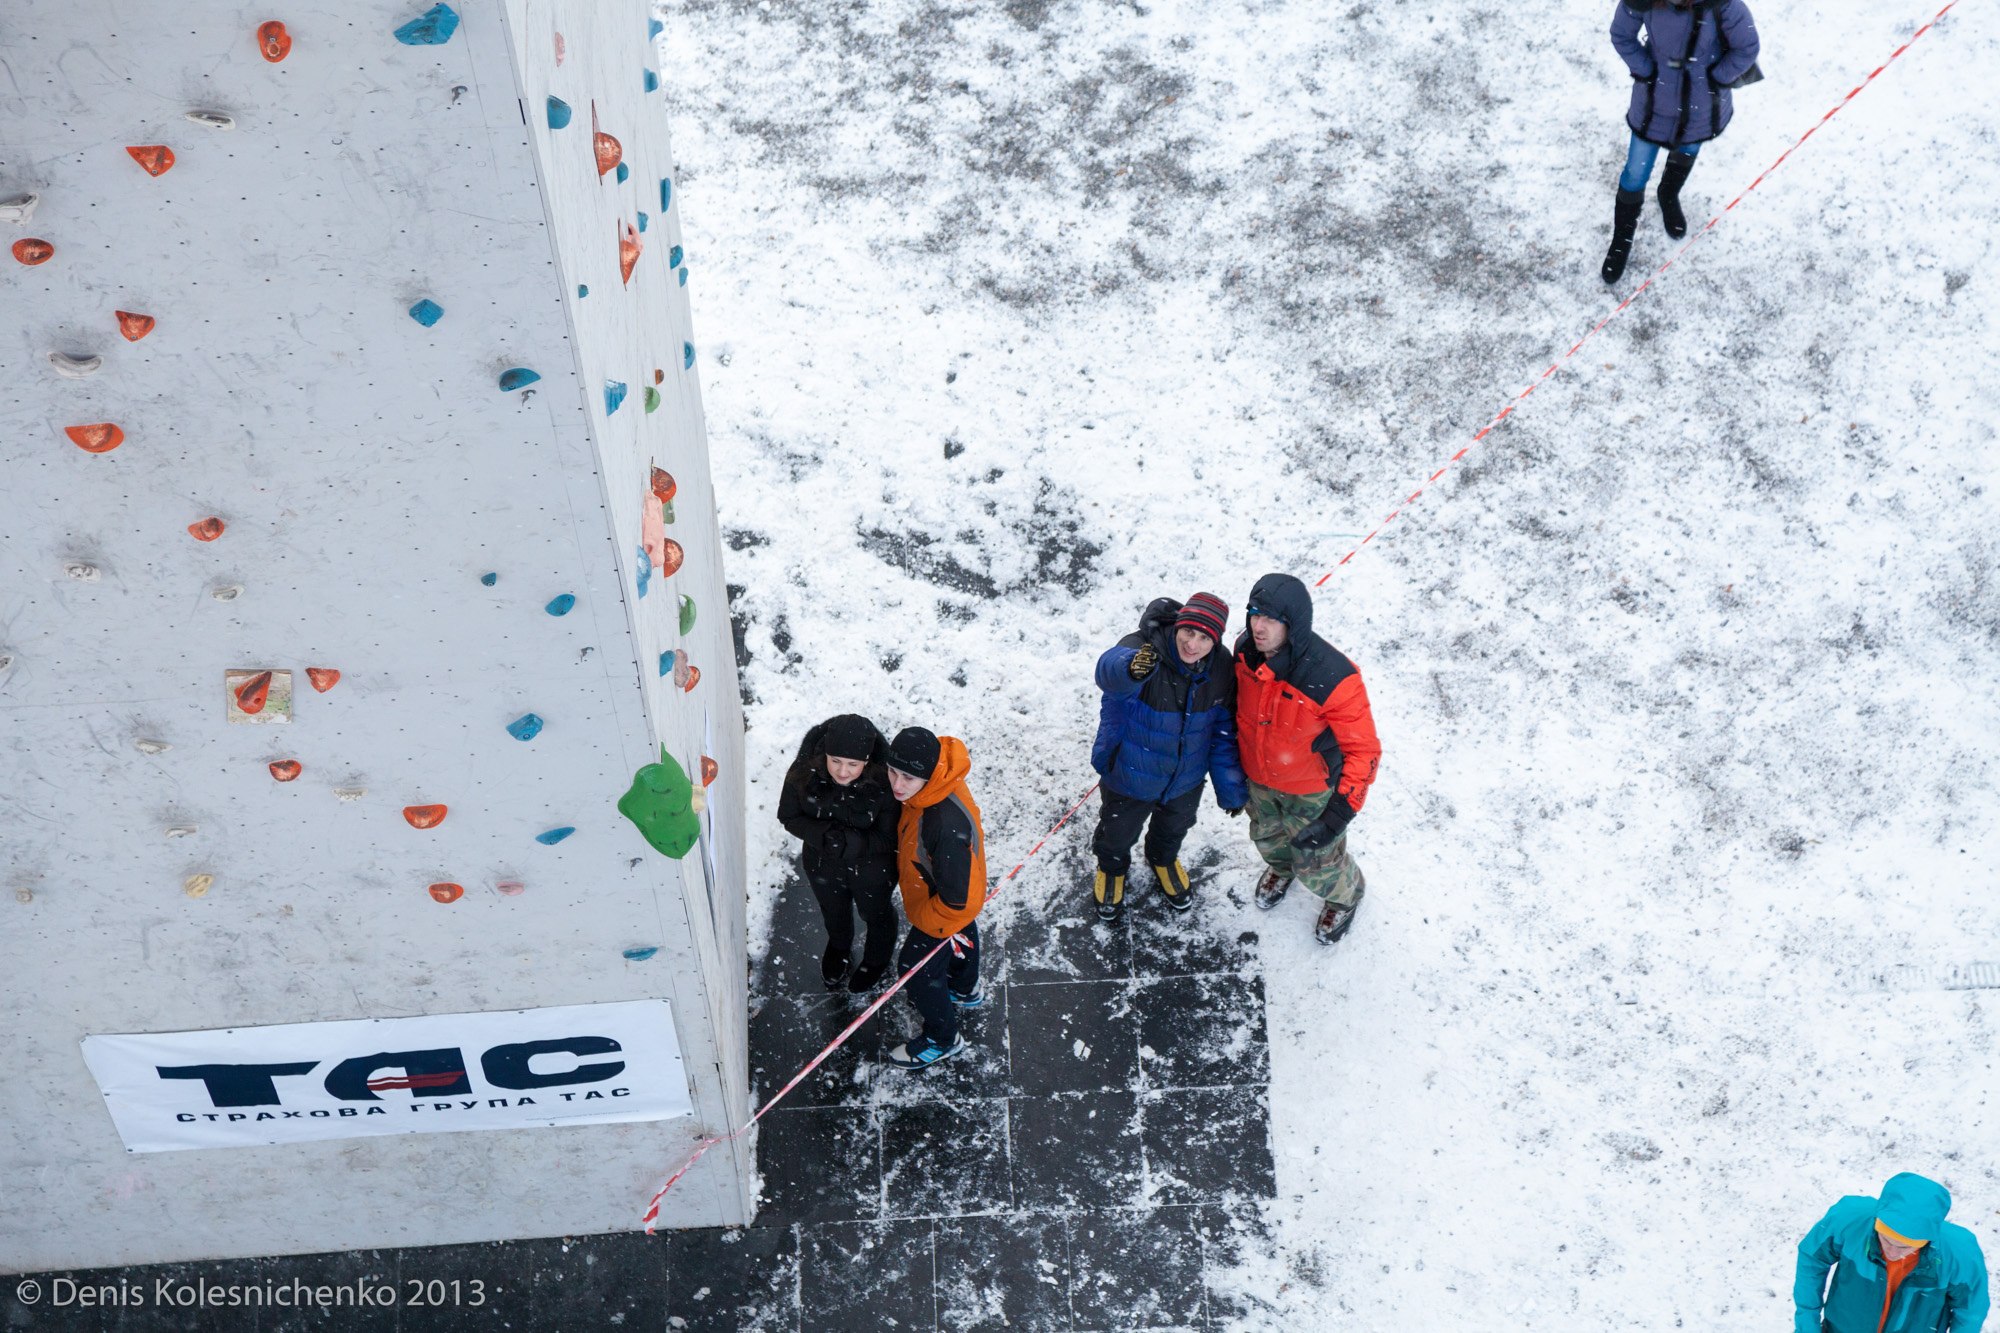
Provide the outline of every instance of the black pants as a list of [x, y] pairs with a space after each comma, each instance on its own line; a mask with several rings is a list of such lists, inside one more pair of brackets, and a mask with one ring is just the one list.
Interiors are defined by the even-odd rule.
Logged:
[[[923, 1019], [923, 1035], [943, 1047], [950, 1047], [957, 1037], [958, 1017], [950, 995], [970, 996], [979, 986], [978, 932], [976, 919], [959, 932], [969, 943], [961, 957], [954, 955], [954, 946], [948, 943], [905, 985], [905, 991]], [[898, 963], [899, 971], [908, 972], [939, 940], [913, 927], [907, 932]]]
[[886, 873], [873, 872], [869, 866], [845, 867], [842, 874], [834, 877], [803, 862], [801, 866], [822, 912], [830, 944], [851, 954], [854, 940], [854, 918], [858, 911], [867, 931], [861, 966], [878, 966], [887, 962], [894, 948], [898, 923], [891, 896], [894, 886], [893, 862]]
[[1146, 829], [1145, 850], [1148, 865], [1167, 865], [1177, 858], [1183, 841], [1196, 822], [1200, 799], [1205, 789], [1205, 783], [1172, 800], [1158, 803], [1125, 796], [1106, 786], [1101, 788], [1101, 811], [1092, 844], [1099, 868], [1108, 875], [1128, 875], [1131, 867], [1131, 848], [1150, 817], [1150, 827]]

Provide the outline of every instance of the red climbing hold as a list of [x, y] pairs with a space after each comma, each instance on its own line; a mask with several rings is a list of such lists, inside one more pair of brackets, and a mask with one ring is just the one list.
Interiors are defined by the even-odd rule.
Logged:
[[341, 672], [336, 669], [307, 667], [306, 672], [310, 683], [317, 692], [325, 693], [341, 680]]
[[273, 677], [272, 671], [262, 671], [244, 682], [235, 692], [238, 707], [243, 713], [253, 715], [261, 713], [267, 701]]
[[65, 427], [65, 433], [72, 442], [87, 452], [101, 454], [116, 448], [123, 443], [125, 437], [120, 427], [111, 423], [94, 423], [90, 424]]
[[630, 223], [621, 220], [619, 224], [621, 229], [619, 245], [619, 258], [622, 283], [628, 285], [643, 248], [638, 233]]
[[704, 755], [700, 757], [700, 769], [703, 788], [713, 784], [719, 774], [719, 766], [711, 757]]
[[664, 378], [664, 370], [656, 368], [654, 372], [654, 381], [655, 385], [663, 384]]
[[431, 884], [428, 891], [434, 900], [442, 904], [450, 904], [460, 899], [464, 892], [463, 887], [457, 883], [441, 882]]
[[163, 145], [146, 145], [142, 146], [128, 146], [126, 151], [150, 176], [159, 177], [174, 166], [176, 159], [172, 149]]
[[593, 143], [597, 170], [600, 177], [616, 169], [622, 159], [622, 147], [616, 138], [601, 131], [599, 127], [597, 111], [593, 100], [592, 114]]
[[684, 551], [680, 544], [672, 539], [665, 539], [663, 546], [663, 555], [662, 566], [657, 572], [663, 577], [670, 577], [682, 567], [685, 558]]
[[268, 766], [272, 776], [277, 782], [291, 782], [302, 774], [302, 764], [296, 760], [273, 761]]
[[13, 256], [23, 265], [34, 266], [45, 262], [52, 257], [55, 251], [53, 245], [45, 240], [32, 238], [15, 241], [11, 248]]
[[448, 813], [448, 806], [440, 804], [433, 805], [410, 806], [403, 809], [403, 816], [412, 827], [418, 829], [431, 829], [442, 823]]
[[699, 682], [701, 674], [698, 667], [689, 664], [685, 670], [684, 680], [680, 683], [684, 693], [692, 691]]
[[265, 22], [257, 28], [256, 35], [260, 53], [267, 62], [276, 63], [283, 61], [291, 51], [292, 41], [284, 23], [275, 20]]
[[117, 310], [115, 314], [121, 334], [129, 341], [135, 342], [147, 336], [156, 327], [156, 321], [152, 316]]
[[225, 530], [226, 524], [217, 517], [212, 516], [189, 525], [187, 530], [196, 541], [211, 542], [219, 538]]
[[677, 484], [672, 476], [664, 470], [656, 466], [651, 469], [651, 493], [664, 504], [672, 502], [677, 492]]

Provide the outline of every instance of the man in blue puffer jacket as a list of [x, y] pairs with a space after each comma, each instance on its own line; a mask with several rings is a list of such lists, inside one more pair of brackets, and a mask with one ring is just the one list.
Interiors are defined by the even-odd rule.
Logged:
[[1091, 762], [1102, 778], [1101, 811], [1092, 846], [1098, 862], [1093, 891], [1099, 917], [1113, 921], [1121, 914], [1132, 846], [1147, 821], [1145, 855], [1170, 906], [1184, 912], [1193, 906], [1192, 888], [1177, 855], [1194, 822], [1206, 778], [1213, 777], [1218, 804], [1232, 816], [1240, 814], [1249, 795], [1235, 736], [1233, 669], [1222, 644], [1228, 616], [1228, 606], [1211, 594], [1195, 593], [1185, 605], [1160, 597], [1147, 606], [1137, 632], [1125, 636], [1099, 659], [1095, 677], [1103, 696]]
[[1943, 1185], [1907, 1171], [1889, 1178], [1879, 1198], [1851, 1195], [1837, 1202], [1799, 1244], [1795, 1285], [1795, 1333], [1978, 1333], [1988, 1312], [1987, 1271], [1978, 1242], [1970, 1231], [1945, 1221], [1952, 1200]]

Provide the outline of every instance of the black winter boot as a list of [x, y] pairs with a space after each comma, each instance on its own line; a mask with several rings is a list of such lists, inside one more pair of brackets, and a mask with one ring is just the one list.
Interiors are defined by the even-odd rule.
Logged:
[[1626, 191], [1621, 189], [1617, 192], [1616, 199], [1613, 238], [1601, 270], [1602, 277], [1607, 284], [1616, 282], [1625, 270], [1644, 197], [1643, 191]]
[[1685, 215], [1679, 201], [1679, 193], [1696, 161], [1695, 155], [1670, 152], [1657, 191], [1657, 195], [1666, 232], [1671, 238], [1680, 239], [1686, 235], [1687, 227]]
[[1329, 945], [1337, 942], [1349, 931], [1365, 893], [1365, 876], [1357, 875], [1354, 903], [1343, 906], [1328, 900], [1324, 905], [1315, 925], [1315, 937], [1319, 943]]
[[846, 979], [850, 957], [849, 950], [829, 943], [822, 956], [822, 980], [829, 991], [842, 989]]

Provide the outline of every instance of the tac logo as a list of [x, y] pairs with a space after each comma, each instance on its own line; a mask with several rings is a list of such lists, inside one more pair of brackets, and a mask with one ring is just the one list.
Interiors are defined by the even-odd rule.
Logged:
[[[477, 1094], [462, 1047], [377, 1052], [338, 1060], [320, 1079], [325, 1093], [343, 1103], [378, 1103], [382, 1092], [408, 1091], [412, 1097], [450, 1098]], [[495, 1045], [481, 1053], [478, 1064], [485, 1088], [519, 1092], [570, 1087], [613, 1080], [626, 1069], [625, 1061], [590, 1058], [622, 1052], [620, 1042], [606, 1036], [580, 1035]], [[280, 1107], [285, 1104], [278, 1080], [313, 1076], [327, 1061], [306, 1059], [271, 1063], [155, 1065], [161, 1079], [200, 1081], [212, 1105], [219, 1110]], [[535, 1061], [546, 1056], [539, 1070]]]

